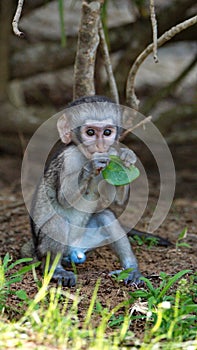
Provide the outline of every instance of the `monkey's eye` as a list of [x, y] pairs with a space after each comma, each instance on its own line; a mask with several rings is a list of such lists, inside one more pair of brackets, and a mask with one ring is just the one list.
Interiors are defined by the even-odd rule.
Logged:
[[87, 135], [89, 136], [93, 136], [95, 133], [96, 132], [92, 129], [88, 129], [86, 132]]
[[110, 136], [112, 132], [110, 129], [105, 129], [103, 133], [104, 136]]

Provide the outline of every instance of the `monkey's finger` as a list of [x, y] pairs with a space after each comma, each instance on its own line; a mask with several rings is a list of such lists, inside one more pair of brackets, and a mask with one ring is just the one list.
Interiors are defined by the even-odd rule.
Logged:
[[[124, 281], [125, 285], [130, 286], [134, 286], [143, 287], [145, 283], [141, 279], [142, 275], [138, 269], [133, 269], [133, 271], [129, 273], [128, 277], [120, 280]], [[123, 270], [118, 270], [112, 271], [108, 274], [110, 277], [115, 276], [117, 276], [124, 272], [124, 268]]]
[[124, 278], [124, 283], [129, 286], [134, 286], [143, 287], [145, 284], [143, 280], [141, 280], [142, 274], [138, 271], [140, 270], [134, 270], [134, 272], [133, 270], [125, 280]]
[[111, 277], [112, 276], [116, 276], [120, 274], [123, 270], [116, 270], [112, 271], [107, 275]]
[[73, 278], [65, 278], [67, 279], [63, 278], [61, 281], [61, 283], [64, 287], [68, 287], [70, 288], [75, 286], [76, 284], [76, 279], [72, 277]]
[[125, 166], [128, 167], [132, 164], [136, 163], [137, 159], [137, 158], [134, 152], [129, 149], [124, 149], [126, 150], [123, 150], [120, 156], [120, 158], [124, 163]]
[[53, 278], [56, 282], [57, 280], [58, 285], [61, 285], [65, 287], [72, 287], [76, 285], [76, 277], [73, 272], [64, 270], [64, 268], [62, 267], [57, 269], [56, 269], [54, 273]]
[[99, 158], [101, 159], [96, 159], [93, 161], [93, 165], [95, 169], [104, 168], [109, 164], [109, 158]]

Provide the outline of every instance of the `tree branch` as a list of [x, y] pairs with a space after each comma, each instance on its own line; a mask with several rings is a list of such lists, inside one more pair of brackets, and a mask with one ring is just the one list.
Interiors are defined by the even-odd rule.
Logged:
[[156, 18], [155, 9], [154, 0], [150, 0], [150, 14], [152, 26], [153, 34], [153, 55], [155, 63], [159, 62], [158, 61], [157, 52], [157, 22]]
[[[139, 101], [136, 96], [134, 87], [135, 83], [135, 79], [139, 68], [143, 62], [153, 50], [154, 46], [153, 42], [146, 47], [146, 48], [137, 58], [131, 68], [128, 77], [126, 89], [126, 99], [128, 106], [129, 106], [137, 110], [138, 110], [139, 105]], [[193, 16], [193, 17], [173, 27], [169, 30], [164, 33], [157, 41], [157, 46], [159, 47], [176, 35], [187, 28], [197, 23], [197, 16]]]
[[150, 122], [152, 120], [152, 116], [150, 116], [146, 117], [146, 118], [135, 125], [133, 127], [129, 128], [121, 135], [120, 140], [121, 141], [131, 132], [141, 126], [143, 126], [144, 127], [146, 123]]
[[78, 39], [77, 51], [74, 68], [74, 81], [73, 98], [75, 99], [82, 96], [95, 94], [94, 77], [94, 72], [96, 53], [99, 42], [98, 29], [99, 22], [100, 18], [100, 11], [101, 5], [100, 1], [93, 1], [89, 3], [87, 1], [83, 1], [82, 6], [82, 11], [81, 20]]
[[103, 28], [101, 21], [100, 20], [99, 29], [100, 42], [101, 52], [104, 60], [105, 68], [107, 73], [110, 89], [113, 100], [118, 104], [119, 102], [119, 98], [118, 91], [116, 83], [114, 76], [112, 67], [109, 54], [108, 48]]
[[12, 23], [13, 31], [15, 34], [16, 35], [20, 37], [24, 35], [24, 33], [19, 30], [18, 27], [19, 22], [21, 15], [23, 5], [24, 1], [25, 0], [18, 0], [18, 3], [15, 15]]

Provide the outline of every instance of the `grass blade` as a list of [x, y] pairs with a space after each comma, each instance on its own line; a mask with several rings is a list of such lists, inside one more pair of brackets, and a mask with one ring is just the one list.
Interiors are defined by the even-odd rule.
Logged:
[[173, 284], [184, 275], [192, 271], [190, 270], [183, 270], [181, 271], [176, 274], [171, 278], [170, 279], [166, 285], [163, 289], [158, 296], [158, 299], [163, 298], [163, 297]]

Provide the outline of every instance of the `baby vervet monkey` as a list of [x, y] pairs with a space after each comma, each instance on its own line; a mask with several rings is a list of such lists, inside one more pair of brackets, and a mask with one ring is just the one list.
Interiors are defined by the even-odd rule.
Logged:
[[86, 259], [85, 253], [105, 244], [108, 244], [119, 259], [122, 269], [132, 269], [125, 281], [126, 284], [139, 284], [141, 275], [137, 262], [126, 233], [112, 209], [112, 205], [122, 206], [127, 203], [129, 195], [129, 185], [115, 187], [107, 183], [103, 178], [101, 172], [109, 163], [111, 154], [119, 156], [125, 166], [129, 167], [136, 162], [136, 157], [133, 151], [120, 145], [119, 141], [121, 130], [121, 114], [119, 106], [108, 99], [100, 96], [92, 96], [78, 99], [70, 104], [58, 121], [57, 126], [61, 141], [60, 146], [50, 155], [42, 178], [35, 192], [31, 210], [31, 224], [33, 239], [32, 248], [37, 258], [42, 261], [44, 266], [47, 253], [50, 252], [51, 264], [58, 253], [62, 254], [52, 277], [64, 286], [73, 287], [76, 283], [76, 278], [73, 272], [66, 270], [63, 266], [69, 263], [83, 263]]

